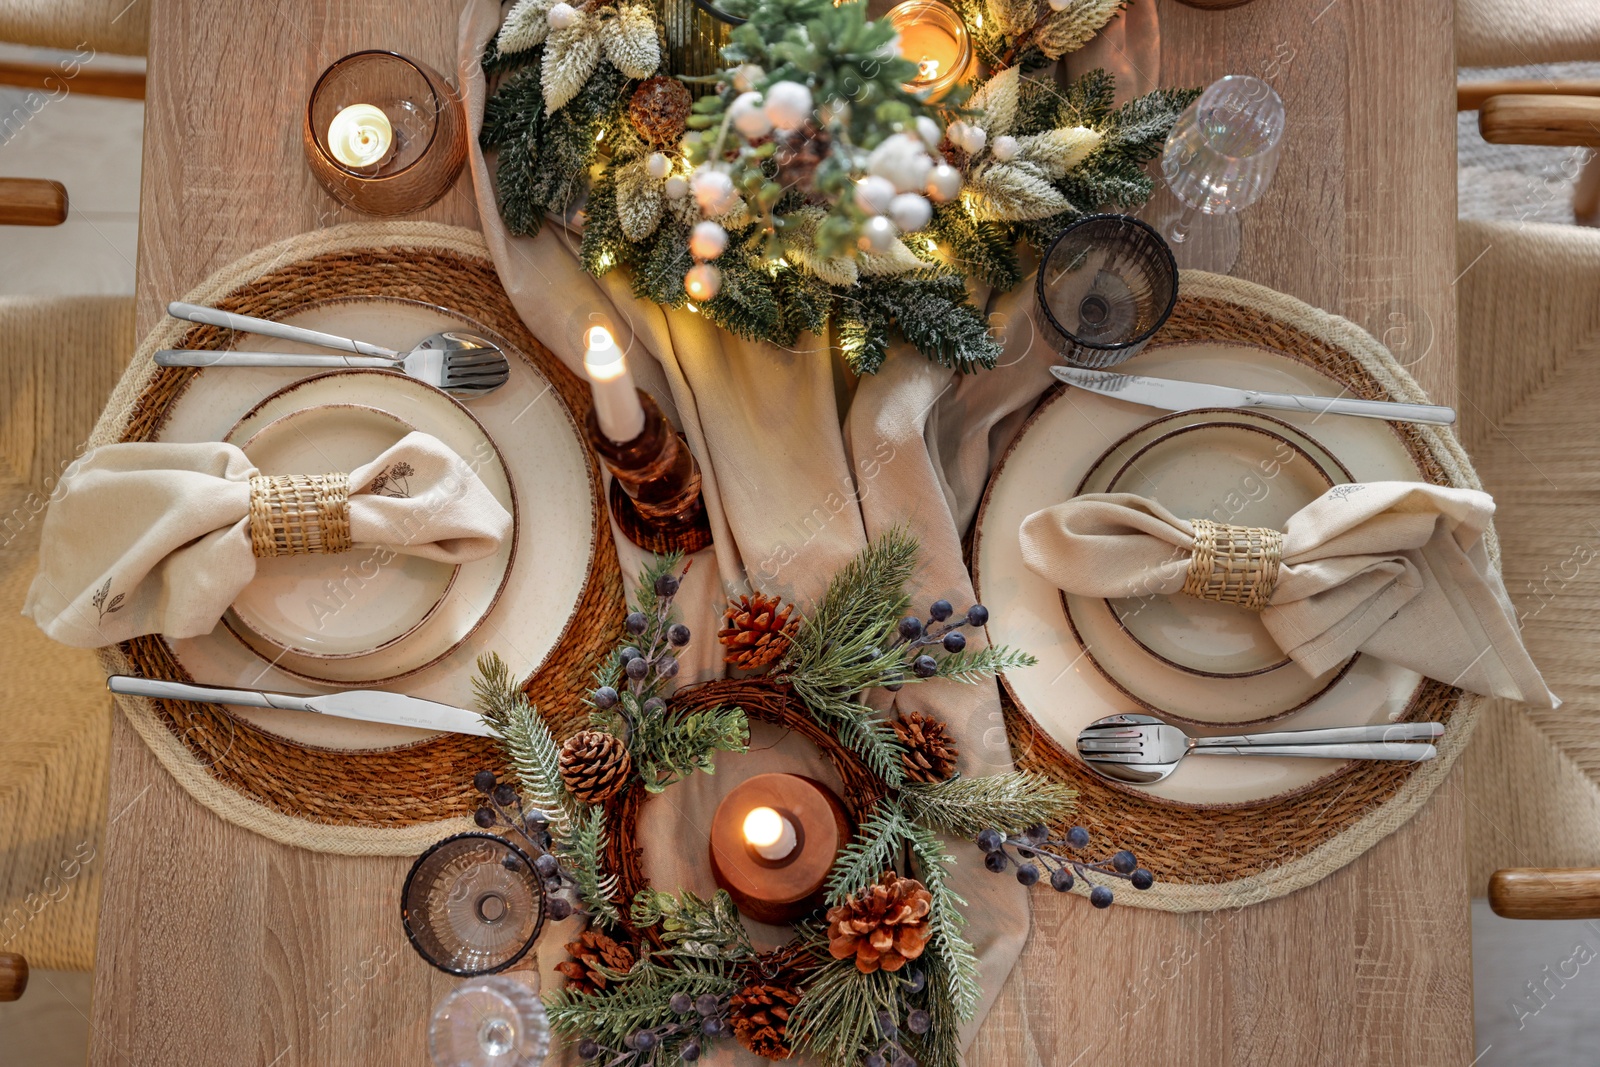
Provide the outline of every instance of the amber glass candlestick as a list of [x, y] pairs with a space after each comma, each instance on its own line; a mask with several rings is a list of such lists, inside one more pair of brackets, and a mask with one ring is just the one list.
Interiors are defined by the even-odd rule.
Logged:
[[701, 491], [701, 479], [698, 467], [686, 443], [666, 419], [653, 399], [641, 389], [638, 393], [645, 415], [643, 429], [630, 441], [619, 443], [606, 438], [592, 407], [585, 421], [589, 440], [613, 476], [609, 497], [609, 506], [621, 530], [635, 544], [654, 553], [693, 552], [711, 545], [712, 538]]

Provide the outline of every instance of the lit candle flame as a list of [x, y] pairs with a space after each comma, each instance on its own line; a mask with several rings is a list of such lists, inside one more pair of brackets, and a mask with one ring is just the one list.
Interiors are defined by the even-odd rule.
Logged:
[[747, 815], [743, 824], [743, 832], [746, 840], [757, 854], [770, 861], [783, 860], [795, 851], [797, 840], [793, 825], [782, 815], [772, 808], [763, 806], [752, 809]]
[[940, 65], [939, 59], [926, 58], [918, 63], [918, 80], [932, 80], [938, 76]]

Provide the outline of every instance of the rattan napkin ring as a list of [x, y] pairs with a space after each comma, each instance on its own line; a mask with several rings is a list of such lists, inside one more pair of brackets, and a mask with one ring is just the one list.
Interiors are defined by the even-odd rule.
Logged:
[[351, 548], [348, 474], [343, 473], [320, 475], [256, 476], [250, 478], [249, 520], [252, 552], [257, 557], [343, 552]]
[[1274, 529], [1230, 525], [1202, 519], [1190, 520], [1195, 541], [1182, 592], [1196, 598], [1241, 606], [1257, 613], [1266, 607], [1277, 582], [1281, 563], [1284, 534]]

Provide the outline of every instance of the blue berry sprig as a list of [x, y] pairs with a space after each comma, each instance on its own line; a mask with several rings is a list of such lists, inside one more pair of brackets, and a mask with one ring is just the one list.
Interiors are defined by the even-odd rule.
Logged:
[[[539, 810], [525, 809], [518, 791], [508, 783], [498, 782], [493, 771], [480, 769], [473, 778], [473, 786], [486, 800], [474, 813], [474, 822], [481, 829], [490, 830], [503, 826], [520, 836], [528, 845], [535, 856], [534, 868], [545, 888], [547, 914], [552, 920], [562, 921], [576, 910], [568, 889], [577, 885], [576, 879], [564, 868], [552, 850], [553, 843], [546, 817]], [[522, 861], [509, 853], [504, 861], [508, 869]]]
[[641, 715], [661, 715], [667, 703], [658, 693], [681, 671], [677, 652], [688, 645], [692, 636], [690, 629], [681, 623], [670, 623], [673, 601], [681, 586], [681, 577], [666, 573], [658, 576], [653, 583], [654, 611], [635, 610], [625, 617], [624, 627], [632, 642], [618, 650], [617, 662], [620, 672], [616, 685], [601, 685], [590, 694], [590, 702], [598, 711], [614, 714], [621, 718], [630, 738], [636, 729]]
[[[960, 653], [967, 647], [967, 637], [959, 631], [966, 626], [982, 627], [989, 621], [989, 610], [979, 603], [974, 605], [958, 618], [952, 618], [955, 610], [948, 600], [940, 599], [929, 606], [929, 617], [925, 620], [909, 615], [897, 623], [895, 639], [888, 650], [900, 659], [905, 668], [918, 678], [931, 678], [938, 673], [939, 660], [931, 653], [938, 650], [950, 656]], [[884, 686], [891, 692], [900, 690], [903, 684], [896, 683]]]
[[1136, 890], [1148, 890], [1154, 883], [1153, 872], [1138, 866], [1134, 852], [1123, 850], [1104, 860], [1094, 861], [1079, 860], [1063, 854], [1066, 847], [1078, 852], [1089, 847], [1090, 835], [1086, 828], [1078, 825], [1069, 829], [1063, 838], [1053, 839], [1047, 826], [1037, 823], [1018, 836], [1007, 835], [996, 829], [984, 829], [975, 841], [985, 855], [985, 867], [992, 872], [999, 874], [1015, 863], [1017, 880], [1026, 887], [1040, 882], [1042, 872], [1048, 871], [1050, 886], [1058, 892], [1070, 891], [1079, 877], [1092, 887], [1088, 898], [1096, 908], [1108, 908], [1114, 900], [1110, 886], [1095, 883], [1090, 874], [1127, 880]]
[[679, 1018], [634, 1030], [624, 1040], [625, 1049], [613, 1049], [587, 1037], [577, 1044], [577, 1054], [585, 1063], [606, 1057], [605, 1067], [614, 1067], [635, 1054], [647, 1058], [657, 1050], [678, 1041], [677, 1056], [683, 1062], [694, 1063], [701, 1057], [705, 1040], [729, 1033], [729, 997], [708, 993], [694, 997], [680, 990], [669, 997], [668, 1006]]
[[[881, 1042], [864, 1057], [863, 1067], [917, 1067], [918, 1062], [902, 1044], [902, 1033], [908, 1032], [919, 1037], [928, 1033], [932, 1027], [932, 1016], [927, 1010], [913, 1007], [906, 1012], [903, 1021], [897, 1020], [894, 1013], [882, 1008], [876, 1013], [875, 1024]], [[926, 974], [917, 968], [906, 968], [903, 974], [898, 976], [901, 995], [919, 994], [926, 986]]]

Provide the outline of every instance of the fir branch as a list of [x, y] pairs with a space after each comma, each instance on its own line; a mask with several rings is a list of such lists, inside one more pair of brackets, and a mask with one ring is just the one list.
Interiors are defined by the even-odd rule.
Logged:
[[830, 961], [812, 974], [798, 1004], [790, 1016], [788, 1027], [791, 1044], [809, 1049], [826, 1065], [843, 1065], [858, 1063], [870, 1048], [879, 1044], [875, 1017], [881, 1009], [898, 1016], [897, 978], [885, 970], [863, 975], [851, 959]]
[[968, 840], [975, 838], [983, 829], [993, 828], [1013, 835], [1037, 823], [1054, 823], [1073, 810], [1077, 791], [1043, 776], [1015, 771], [975, 777], [959, 777], [931, 784], [908, 783], [901, 788], [900, 799], [906, 814], [916, 822]]
[[519, 782], [525, 803], [540, 811], [546, 818], [553, 838], [564, 843], [572, 838], [578, 807], [559, 775], [559, 746], [542, 718], [510, 676], [509, 668], [496, 653], [491, 652], [479, 657], [473, 687], [476, 703], [485, 721], [494, 732]]
[[920, 878], [932, 897], [928, 921], [930, 929], [929, 950], [941, 956], [948, 972], [941, 976], [942, 988], [939, 995], [948, 995], [952, 1012], [963, 1022], [972, 1017], [983, 997], [978, 962], [972, 945], [961, 935], [966, 921], [961, 909], [967, 904], [948, 885], [946, 865], [955, 861], [947, 852], [943, 841], [936, 832], [920, 826], [912, 826], [907, 838]]
[[746, 752], [749, 732], [746, 715], [741, 708], [719, 706], [687, 714], [675, 709], [657, 715], [639, 714], [629, 748], [643, 785], [650, 793], [657, 793], [697, 771], [714, 774], [714, 752]]
[[791, 659], [800, 673], [818, 662], [827, 652], [829, 646], [869, 632], [875, 635], [902, 615], [910, 603], [904, 587], [914, 573], [920, 544], [906, 528], [897, 526], [881, 534], [839, 571], [796, 632]]
[[861, 824], [854, 839], [839, 852], [828, 875], [826, 903], [831, 906], [837, 905], [878, 880], [884, 870], [890, 867], [910, 827], [901, 811], [891, 801], [882, 801]]
[[977, 650], [967, 649], [961, 652], [948, 655], [939, 660], [936, 677], [949, 678], [968, 684], [972, 684], [1000, 673], [1036, 665], [1037, 661], [1032, 655], [1006, 646], [990, 646]]
[[990, 333], [982, 312], [968, 301], [965, 284], [960, 275], [947, 269], [925, 269], [895, 277], [864, 282], [859, 286], [859, 299], [889, 313], [900, 334], [922, 354], [944, 366], [966, 372], [995, 367], [1003, 347]]
[[[739, 989], [735, 968], [726, 962], [702, 960], [690, 957], [669, 957], [665, 962], [646, 956], [624, 975], [617, 975], [603, 994], [583, 994], [565, 988], [545, 995], [545, 1004], [553, 1030], [570, 1039], [588, 1038], [607, 1048], [626, 1051], [626, 1039], [638, 1030], [679, 1018], [669, 1007], [672, 996], [680, 991], [694, 998], [707, 992], [723, 998]], [[679, 1041], [664, 1045], [653, 1062], [673, 1063]]]
[[620, 925], [621, 917], [614, 900], [619, 885], [616, 873], [603, 873], [606, 830], [604, 810], [598, 806], [590, 806], [576, 819], [571, 838], [564, 851], [571, 857], [565, 865], [574, 877], [579, 898], [592, 918], [608, 926]]
[[977, 221], [959, 202], [952, 201], [937, 208], [927, 231], [928, 235], [948, 248], [949, 257], [955, 266], [966, 274], [1000, 290], [1010, 290], [1021, 282], [1021, 272], [1015, 251], [1016, 237], [1009, 227], [1001, 223]]
[[932, 946], [918, 959], [927, 980], [924, 1010], [929, 1012], [932, 1024], [925, 1035], [903, 1033], [902, 1040], [908, 1042], [911, 1053], [921, 1067], [960, 1067], [960, 1027], [962, 1019], [950, 994], [953, 984], [953, 970], [939, 947]]

